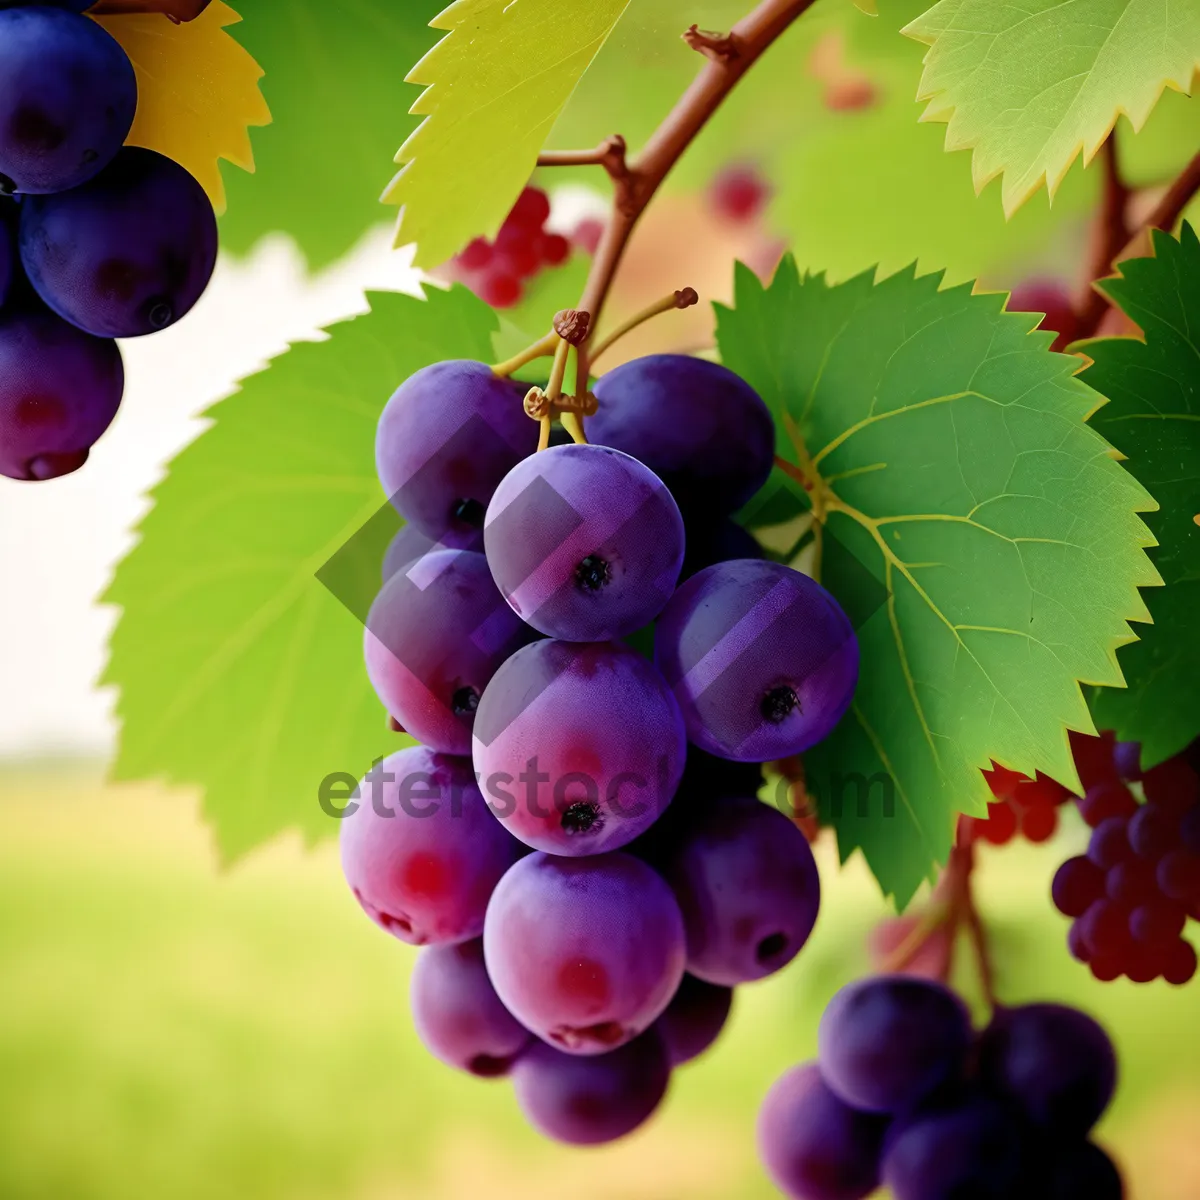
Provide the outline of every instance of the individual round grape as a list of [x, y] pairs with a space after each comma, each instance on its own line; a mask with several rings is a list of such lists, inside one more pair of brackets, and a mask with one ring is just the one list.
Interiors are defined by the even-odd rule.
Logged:
[[850, 984], [837, 993], [823, 1015], [819, 1027], [819, 1055], [822, 1072], [829, 1086], [847, 1103], [864, 1111], [893, 1113], [914, 1108], [943, 1085], [962, 1076], [972, 1038], [970, 1019], [960, 999], [939, 983], [900, 975], [883, 975]]
[[1025, 839], [1034, 844], [1040, 844], [1049, 840], [1058, 830], [1058, 813], [1054, 807], [1038, 806], [1025, 809], [1020, 813], [1020, 829]]
[[1159, 862], [1154, 877], [1154, 884], [1164, 897], [1187, 904], [1200, 900], [1200, 857], [1179, 849], [1168, 852]]
[[1189, 983], [1197, 971], [1197, 954], [1193, 946], [1181, 937], [1172, 945], [1164, 956], [1163, 977], [1166, 982], [1176, 987]]
[[1105, 876], [1103, 871], [1090, 857], [1078, 856], [1065, 861], [1055, 875], [1052, 885], [1052, 899], [1057, 909], [1067, 917], [1081, 917], [1104, 893]]
[[1081, 934], [1093, 957], [1120, 957], [1127, 951], [1130, 937], [1128, 926], [1128, 910], [1108, 898], [1103, 898], [1091, 905], [1080, 919]]
[[1138, 810], [1137, 802], [1126, 786], [1118, 781], [1109, 781], [1090, 786], [1078, 803], [1080, 814], [1089, 826], [1096, 828], [1104, 821], [1113, 817], [1132, 818]]
[[380, 927], [402, 941], [417, 945], [468, 940], [481, 935], [487, 903], [500, 877], [525, 851], [491, 816], [467, 762], [414, 745], [387, 756], [365, 776], [352, 797], [359, 805], [343, 817], [340, 835], [341, 858], [344, 875], [361, 907]]
[[1123, 1200], [1125, 1189], [1120, 1173], [1110, 1157], [1092, 1142], [1080, 1142], [1056, 1146], [1046, 1185], [1045, 1200]]
[[1169, 949], [1183, 932], [1188, 917], [1182, 905], [1163, 898], [1135, 908], [1130, 916], [1130, 931], [1134, 939], [1139, 945], [1158, 950]]
[[825, 739], [850, 706], [858, 679], [859, 651], [853, 628], [835, 599], [811, 578], [777, 563], [742, 560], [709, 566], [680, 587], [655, 626], [655, 657], [681, 707], [689, 740], [712, 754], [738, 761], [771, 761], [798, 753]]
[[542, 633], [572, 641], [604, 641], [634, 633], [656, 617], [675, 590], [684, 554], [684, 524], [672, 497], [652, 472], [630, 456], [605, 447], [573, 444], [554, 447], [523, 460], [501, 481], [487, 510], [484, 534], [486, 552], [499, 589], [517, 614]]
[[1137, 859], [1119, 863], [1106, 873], [1106, 895], [1115, 903], [1127, 912], [1138, 905], [1153, 900], [1157, 889], [1153, 865]]
[[1133, 741], [1122, 741], [1116, 743], [1114, 750], [1114, 763], [1121, 778], [1127, 781], [1137, 781], [1142, 777], [1141, 760], [1141, 748], [1140, 743]]
[[800, 829], [782, 813], [752, 797], [731, 798], [699, 809], [663, 870], [679, 902], [687, 933], [688, 971], [707, 982], [730, 986], [766, 977], [789, 963], [806, 943], [816, 922], [820, 901], [819, 876], [810, 846]]
[[415, 526], [404, 524], [393, 538], [386, 549], [382, 565], [382, 579], [385, 583], [402, 568], [407, 567], [427, 553], [436, 550], [470, 550], [482, 553], [483, 546], [481, 533], [477, 530], [449, 531], [439, 539], [435, 540], [422, 533]]
[[671, 802], [682, 774], [687, 749], [682, 718], [665, 682], [651, 663], [620, 643], [581, 644], [546, 639], [520, 649], [500, 667], [483, 693], [473, 727], [473, 759], [493, 811], [513, 835], [537, 849], [568, 856], [595, 854], [623, 846], [648, 828]]
[[470, 756], [471, 734], [481, 694], [502, 663], [516, 650], [536, 636], [507, 606], [495, 586], [485, 557], [472, 551], [437, 550], [408, 565], [384, 584], [371, 607], [364, 632], [364, 653], [368, 676], [385, 708], [411, 736], [442, 753]]
[[1117, 1071], [1115, 1051], [1107, 1034], [1095, 1020], [1078, 1010], [1059, 1004], [1037, 1003], [999, 1011], [980, 1040], [980, 1070], [990, 1084], [1017, 1104], [1036, 1126], [1064, 1137], [1082, 1137], [1089, 1131], [1107, 1107], [1115, 1090]]
[[827, 1087], [816, 1064], [808, 1062], [785, 1073], [770, 1089], [757, 1118], [757, 1140], [760, 1158], [777, 1187], [794, 1200], [865, 1200], [880, 1184], [880, 1164], [887, 1119], [850, 1108]]
[[685, 514], [729, 514], [739, 509], [765, 484], [774, 462], [774, 422], [766, 405], [750, 385], [724, 366], [701, 359], [661, 353], [625, 363], [604, 374], [594, 388], [599, 410], [584, 422], [589, 441], [618, 449], [639, 459], [663, 480]]
[[771, 196], [771, 187], [758, 169], [749, 164], [736, 164], [724, 168], [713, 181], [709, 190], [709, 203], [716, 215], [735, 224], [749, 224], [758, 219]]
[[34, 193], [60, 192], [79, 186], [102, 170], [118, 152], [130, 130], [137, 104], [137, 86], [133, 68], [122, 47], [97, 22], [60, 8], [24, 7], [0, 10], [0, 190]]
[[1015, 808], [1007, 799], [989, 803], [986, 819], [972, 818], [976, 834], [990, 844], [998, 846], [1007, 845], [1015, 837], [1018, 830], [1019, 818]]
[[23, 266], [34, 288], [50, 307], [77, 326], [97, 336], [132, 337], [158, 332], [176, 322], [191, 309], [207, 287], [216, 263], [218, 238], [215, 214], [204, 190], [187, 170], [162, 154], [144, 148], [126, 147], [92, 180], [66, 193], [28, 197], [22, 205], [20, 241]]
[[698, 1057], [714, 1043], [724, 1027], [731, 1009], [733, 998], [733, 989], [705, 982], [693, 975], [685, 973], [678, 989], [655, 1026], [666, 1047], [672, 1067], [679, 1066]]
[[1148, 804], [1141, 807], [1128, 822], [1129, 841], [1133, 849], [1140, 857], [1156, 862], [1177, 844], [1179, 835], [1179, 823], [1177, 818], [1156, 805]]
[[1134, 851], [1130, 838], [1132, 823], [1121, 817], [1110, 817], [1097, 826], [1090, 837], [1087, 857], [1099, 867], [1107, 870], [1132, 859]]
[[523, 410], [525, 386], [497, 376], [485, 363], [454, 359], [425, 367], [408, 378], [389, 399], [381, 416], [376, 435], [376, 466], [382, 485], [397, 510], [427, 536], [438, 540], [450, 530], [481, 530], [486, 508], [498, 483], [519, 460], [536, 450], [539, 429]]
[[1026, 1166], [1026, 1153], [1021, 1129], [1001, 1106], [977, 1096], [961, 1106], [921, 1113], [899, 1122], [889, 1133], [883, 1159], [883, 1179], [895, 1200], [1014, 1200]]
[[682, 582], [707, 567], [717, 563], [740, 559], [761, 559], [765, 557], [763, 549], [753, 534], [732, 519], [723, 518], [715, 523], [703, 522], [696, 528], [687, 531], [685, 556], [680, 578]]
[[647, 865], [629, 855], [617, 853], [581, 859], [559, 858], [536, 852], [515, 865], [498, 884], [487, 912], [484, 943], [488, 972], [503, 1003], [523, 1024], [545, 1041], [573, 1054], [601, 1054], [635, 1038], [664, 1011], [680, 983], [684, 971], [685, 943], [682, 916], [667, 884]]
[[666, 1094], [670, 1073], [666, 1052], [657, 1036], [652, 1031], [626, 1045], [598, 1056], [586, 1057], [564, 1053], [537, 1041], [519, 1059], [512, 1073], [514, 1092], [520, 1109], [530, 1124], [545, 1136], [566, 1144], [595, 1145], [613, 1141], [633, 1131], [650, 1117]]
[[38, 481], [65, 475], [79, 468], [87, 460], [90, 448], [108, 428], [119, 409], [124, 387], [124, 372], [120, 353], [114, 341], [92, 337], [39, 307], [0, 314], [0, 474], [17, 480]]
[[414, 1027], [426, 1049], [445, 1064], [484, 1078], [505, 1075], [533, 1037], [508, 1011], [496, 994], [485, 969], [482, 938], [460, 943], [427, 947], [419, 953], [410, 981], [410, 997]]

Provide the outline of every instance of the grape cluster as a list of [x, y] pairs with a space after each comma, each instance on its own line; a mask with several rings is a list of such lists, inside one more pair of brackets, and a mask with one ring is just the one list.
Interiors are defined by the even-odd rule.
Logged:
[[1034, 780], [1022, 774], [994, 764], [993, 769], [984, 773], [995, 800], [989, 804], [987, 818], [966, 818], [965, 822], [968, 832], [976, 839], [998, 846], [1006, 845], [1019, 834], [1032, 843], [1041, 843], [1050, 839], [1058, 829], [1060, 806], [1072, 798], [1070, 791], [1039, 771]]
[[1044, 1003], [997, 1009], [988, 1028], [975, 1035], [963, 1003], [942, 984], [905, 975], [884, 975], [849, 985], [834, 997], [820, 1024], [818, 1062], [803, 1064], [784, 1075], [770, 1090], [758, 1117], [759, 1154], [778, 1187], [795, 1200], [862, 1200], [885, 1183], [895, 1200], [1083, 1200], [1120, 1200], [1125, 1191], [1115, 1164], [1087, 1136], [1113, 1097], [1117, 1063], [1109, 1037], [1091, 1017], [1068, 1007]]
[[[672, 1069], [702, 1053], [722, 1031], [736, 985], [765, 977], [792, 961], [813, 930], [819, 906], [819, 877], [807, 839], [790, 817], [758, 800], [762, 762], [796, 754], [827, 735], [849, 706], [859, 668], [856, 635], [835, 600], [810, 578], [771, 561], [729, 515], [762, 485], [773, 463], [773, 423], [759, 395], [724, 367], [679, 356], [655, 356], [617, 368], [599, 380], [586, 443], [567, 442], [533, 454], [539, 431], [523, 410], [524, 390], [482, 363], [446, 361], [406, 380], [387, 403], [377, 430], [377, 470], [406, 525], [390, 547], [364, 638], [367, 672], [393, 723], [421, 741], [375, 764], [346, 807], [340, 840], [344, 873], [361, 907], [383, 930], [423, 949], [411, 985], [417, 1031], [435, 1057], [479, 1076], [508, 1075], [528, 1121], [551, 1138], [579, 1144], [609, 1141], [637, 1127], [661, 1102]], [[655, 622], [653, 660], [625, 643]]]
[[525, 284], [545, 268], [562, 266], [571, 254], [571, 242], [562, 235], [545, 228], [552, 208], [545, 192], [532, 187], [526, 187], [507, 216], [494, 241], [478, 237], [446, 265], [446, 273], [451, 279], [464, 283], [492, 308], [503, 309], [516, 306], [522, 298]]
[[126, 145], [138, 102], [135, 72], [125, 52], [101, 25], [81, 13], [90, 3], [0, 4], [0, 474], [19, 480], [47, 480], [77, 470], [116, 415], [124, 390], [123, 363], [115, 339], [153, 333], [171, 325], [191, 309], [205, 289], [215, 266], [218, 239], [214, 212], [200, 184], [181, 166], [155, 151]]
[[[1118, 743], [1110, 736], [1076, 740], [1076, 762], [1085, 790], [1078, 807], [1092, 831], [1087, 853], [1067, 860], [1058, 870], [1052, 884], [1052, 900], [1061, 913], [1074, 919], [1067, 942], [1074, 957], [1087, 964], [1097, 980], [1110, 981], [1122, 976], [1141, 984], [1160, 978], [1173, 985], [1187, 984], [1197, 972], [1197, 952], [1184, 935], [1188, 919], [1200, 920], [1200, 777], [1187, 752], [1142, 772], [1135, 743]], [[1145, 802], [1140, 802], [1130, 785], [1139, 786]]]

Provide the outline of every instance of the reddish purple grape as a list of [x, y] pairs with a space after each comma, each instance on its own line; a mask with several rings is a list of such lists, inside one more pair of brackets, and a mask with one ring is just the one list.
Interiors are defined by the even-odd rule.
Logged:
[[1135, 941], [1143, 946], [1155, 949], [1168, 949], [1183, 932], [1188, 917], [1182, 905], [1160, 898], [1138, 907], [1130, 914], [1130, 931]]
[[665, 1096], [670, 1077], [670, 1065], [660, 1040], [652, 1031], [623, 1046], [603, 1054], [589, 1057], [567, 1054], [536, 1041], [519, 1059], [512, 1073], [514, 1092], [520, 1109], [530, 1124], [545, 1136], [571, 1145], [593, 1145], [611, 1142], [633, 1131], [651, 1116]]
[[786, 1072], [770, 1089], [757, 1118], [757, 1139], [760, 1158], [777, 1187], [794, 1200], [865, 1200], [880, 1184], [880, 1163], [887, 1120], [849, 1107], [828, 1088], [816, 1063], [807, 1063]]
[[726, 167], [716, 176], [709, 190], [709, 201], [713, 210], [718, 216], [736, 224], [748, 224], [759, 218], [771, 196], [771, 188], [758, 169], [751, 165], [740, 164]]
[[1114, 751], [1114, 763], [1121, 778], [1127, 781], [1137, 781], [1142, 777], [1141, 760], [1141, 748], [1140, 743], [1133, 741], [1122, 741], [1116, 743]]
[[1065, 861], [1055, 875], [1052, 885], [1052, 900], [1060, 912], [1069, 917], [1080, 917], [1104, 894], [1105, 874], [1090, 857], [1078, 856]]
[[75, 13], [51, 7], [19, 7], [0, 12], [0, 191], [55, 193], [80, 186], [107, 166], [121, 147], [131, 128], [137, 103], [137, 83], [131, 63], [118, 42], [96, 22]]
[[480, 697], [497, 670], [514, 651], [537, 635], [510, 610], [496, 589], [485, 556], [470, 551], [438, 550], [426, 555], [396, 573], [382, 588], [371, 608], [364, 633], [364, 653], [368, 677], [385, 708], [409, 734], [433, 749], [448, 754], [470, 756], [471, 734]]
[[663, 870], [679, 902], [687, 931], [688, 971], [709, 982], [729, 986], [766, 977], [789, 963], [806, 943], [815, 925], [820, 903], [819, 878], [812, 851], [802, 832], [784, 814], [752, 797], [731, 798], [699, 808]]
[[1104, 821], [1113, 817], [1131, 818], [1138, 810], [1137, 800], [1119, 780], [1101, 782], [1090, 787], [1078, 803], [1079, 810], [1086, 823], [1094, 829]]
[[989, 1085], [1018, 1105], [1027, 1118], [1040, 1128], [1064, 1137], [1081, 1137], [1087, 1134], [1111, 1101], [1116, 1085], [1117, 1063], [1111, 1040], [1099, 1024], [1086, 1014], [1063, 1005], [1039, 1003], [999, 1010], [979, 1042], [980, 1069]]
[[1094, 958], [1119, 957], [1128, 951], [1130, 936], [1128, 925], [1128, 911], [1110, 899], [1104, 898], [1091, 905], [1080, 919], [1081, 935]]
[[689, 740], [708, 752], [737, 761], [776, 761], [807, 749], [827, 737], [851, 705], [858, 677], [859, 651], [853, 628], [836, 600], [810, 577], [777, 563], [740, 560], [707, 567], [679, 588], [656, 624], [655, 657], [683, 712]]
[[1127, 911], [1154, 898], [1157, 890], [1153, 865], [1137, 859], [1119, 863], [1106, 873], [1106, 893], [1111, 900]]
[[17, 272], [17, 254], [15, 244], [15, 223], [17, 210], [12, 201], [0, 196], [0, 310], [7, 301], [10, 288]]
[[503, 664], [486, 687], [474, 720], [473, 762], [494, 813], [515, 836], [537, 849], [569, 856], [596, 854], [624, 846], [649, 827], [672, 800], [683, 771], [686, 747], [682, 718], [665, 682], [648, 660], [620, 643], [582, 644], [547, 639], [522, 648]]
[[385, 553], [382, 566], [382, 582], [386, 582], [401, 569], [410, 565], [427, 553], [438, 550], [468, 550], [482, 552], [483, 548], [481, 531], [471, 529], [449, 531], [437, 541], [420, 532], [415, 526], [405, 524], [393, 537]]
[[438, 540], [450, 530], [461, 532], [481, 529], [486, 508], [498, 483], [516, 463], [536, 449], [538, 428], [522, 409], [525, 386], [497, 376], [487, 364], [455, 359], [425, 367], [408, 378], [389, 399], [380, 418], [376, 440], [376, 463], [380, 481], [396, 509], [425, 535]]
[[218, 240], [216, 218], [204, 190], [186, 169], [163, 155], [144, 148], [126, 147], [94, 179], [66, 193], [27, 198], [22, 206], [20, 237], [22, 260], [29, 279], [44, 301], [68, 321], [97, 336], [132, 337], [151, 334], [170, 326], [191, 310], [206, 288], [215, 266]]
[[551, 448], [519, 462], [500, 483], [487, 510], [484, 533], [486, 551], [496, 582], [509, 604], [531, 626], [552, 637], [581, 642], [604, 641], [632, 634], [656, 617], [674, 592], [684, 555], [684, 526], [674, 499], [653, 472], [628, 455], [603, 446], [571, 444]]
[[445, 1064], [481, 1077], [505, 1076], [521, 1053], [532, 1042], [532, 1035], [509, 1013], [496, 994], [485, 968], [482, 938], [465, 942], [427, 947], [419, 953], [410, 981], [410, 1000], [415, 1030], [428, 1051]]
[[1196, 805], [1185, 814], [1180, 825], [1180, 843], [1183, 849], [1194, 855], [1200, 856], [1200, 805]]
[[1158, 863], [1154, 881], [1163, 895], [1170, 899], [1187, 904], [1200, 899], [1200, 857], [1183, 850], [1176, 849], [1169, 852]]
[[77, 470], [87, 459], [91, 447], [108, 428], [119, 409], [125, 380], [121, 356], [115, 341], [91, 337], [40, 306], [0, 313], [0, 475], [27, 481], [48, 480]]
[[1197, 969], [1197, 954], [1193, 946], [1181, 937], [1172, 945], [1164, 956], [1163, 977], [1166, 982], [1174, 986], [1181, 986], [1190, 982], [1195, 976]]
[[970, 1018], [964, 1005], [952, 991], [936, 982], [900, 975], [882, 975], [850, 984], [837, 993], [823, 1015], [818, 1032], [820, 1065], [825, 1081], [847, 1103], [864, 1111], [893, 1113], [909, 1110], [964, 1074], [972, 1038]]
[[1200, 776], [1185, 756], [1179, 755], [1161, 763], [1145, 772], [1142, 784], [1147, 801], [1178, 817], [1182, 816], [1200, 801]]
[[1103, 821], [1094, 830], [1089, 841], [1088, 858], [1099, 867], [1107, 870], [1131, 859], [1134, 853], [1129, 837], [1131, 823], [1125, 817], [1110, 817]]
[[733, 513], [749, 500], [764, 484], [773, 467], [775, 438], [773, 417], [760, 397], [743, 379], [719, 364], [688, 356], [666, 354], [643, 357], [621, 365], [603, 375], [594, 388], [599, 410], [584, 422], [589, 441], [624, 451], [642, 461], [667, 485], [685, 515]]
[[677, 990], [655, 1026], [667, 1050], [672, 1067], [677, 1067], [698, 1057], [716, 1041], [727, 1021], [733, 1001], [733, 989], [706, 982], [691, 974], [685, 973]]
[[601, 1054], [629, 1041], [646, 1029], [663, 1013], [682, 980], [686, 950], [682, 918], [668, 886], [649, 866], [632, 856], [617, 853], [572, 860], [535, 852], [513, 867], [498, 884], [488, 910], [484, 933], [485, 956], [490, 977], [505, 1006], [538, 1037], [572, 1054]]
[[480, 936], [484, 926], [484, 915], [493, 889], [504, 873], [525, 851], [493, 818], [475, 782], [469, 762], [415, 746], [394, 753], [371, 768], [352, 797], [357, 807], [348, 807], [342, 820], [340, 843], [343, 872], [359, 904], [373, 921], [398, 939], [415, 945], [463, 941]]
[[1135, 852], [1141, 857], [1155, 862], [1179, 843], [1179, 820], [1156, 805], [1148, 804], [1141, 807], [1129, 821], [1129, 841]]

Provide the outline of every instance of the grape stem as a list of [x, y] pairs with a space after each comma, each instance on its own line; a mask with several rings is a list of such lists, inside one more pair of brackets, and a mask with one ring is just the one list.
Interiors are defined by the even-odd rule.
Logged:
[[642, 310], [620, 325], [591, 350], [591, 359], [592, 363], [621, 338], [642, 324], [658, 315], [669, 311], [686, 309], [698, 303], [699, 297], [697, 292], [691, 287], [676, 291]]

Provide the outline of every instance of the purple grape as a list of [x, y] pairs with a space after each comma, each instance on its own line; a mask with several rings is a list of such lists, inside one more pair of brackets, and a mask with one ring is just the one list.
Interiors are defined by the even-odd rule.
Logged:
[[518, 862], [501, 880], [488, 907], [483, 939], [488, 972], [502, 1001], [519, 1020], [543, 1040], [573, 1054], [599, 1054], [624, 1044], [649, 1027], [667, 1006], [680, 983], [684, 970], [685, 944], [682, 916], [667, 884], [646, 864], [621, 852], [575, 860], [536, 853]]
[[46, 480], [67, 474], [84, 465], [91, 447], [110, 425], [119, 408], [125, 384], [121, 355], [114, 341], [91, 337], [40, 307], [0, 314], [0, 474], [19, 480]]
[[766, 481], [773, 467], [775, 435], [773, 418], [760, 397], [743, 379], [719, 364], [686, 356], [665, 354], [642, 357], [605, 373], [594, 388], [599, 410], [584, 422], [589, 441], [618, 449], [639, 459], [661, 478], [686, 513], [729, 514], [744, 505]]
[[483, 930], [485, 910], [496, 883], [525, 850], [492, 817], [478, 789], [468, 762], [415, 746], [391, 754], [366, 775], [353, 796], [359, 806], [344, 815], [339, 839], [344, 875], [361, 907], [380, 927], [402, 941], [417, 945], [462, 941], [478, 937]]
[[427, 1050], [445, 1064], [484, 1078], [505, 1075], [533, 1037], [509, 1012], [496, 994], [485, 968], [482, 938], [460, 943], [425, 947], [418, 956], [410, 981], [410, 996], [414, 1027]]
[[800, 829], [779, 811], [751, 797], [727, 798], [700, 808], [663, 869], [684, 915], [688, 949], [687, 970], [707, 982], [730, 986], [766, 977], [789, 963], [809, 939], [819, 910], [820, 888], [818, 872], [809, 844]]
[[481, 530], [486, 509], [498, 484], [517, 462], [536, 449], [539, 428], [523, 411], [524, 386], [497, 376], [487, 364], [457, 359], [427, 366], [408, 378], [388, 400], [377, 427], [376, 462], [379, 478], [393, 505], [407, 520], [430, 538], [440, 539], [450, 531]]
[[408, 566], [427, 553], [437, 550], [469, 550], [483, 552], [482, 534], [477, 530], [449, 531], [438, 541], [422, 533], [414, 526], [406, 524], [394, 535], [385, 552], [382, 568], [382, 579], [384, 584], [401, 569]]
[[819, 1027], [819, 1055], [822, 1074], [831, 1088], [847, 1103], [864, 1111], [897, 1113], [915, 1108], [940, 1088], [964, 1075], [972, 1034], [970, 1019], [965, 1006], [954, 993], [940, 983], [903, 975], [881, 975], [847, 985], [837, 993], [823, 1015]]
[[873, 1193], [880, 1183], [880, 1162], [888, 1119], [858, 1111], [843, 1103], [826, 1085], [815, 1062], [797, 1066], [779, 1078], [769, 1091], [758, 1116], [757, 1135], [759, 1155], [776, 1186], [794, 1200], [862, 1200]]
[[1119, 1171], [1110, 1157], [1093, 1142], [1082, 1142], [1058, 1147], [1047, 1181], [1046, 1200], [1124, 1200], [1125, 1188]]
[[17, 256], [15, 246], [14, 228], [17, 212], [12, 202], [0, 197], [0, 309], [2, 309], [8, 297], [9, 290], [16, 273]]
[[1108, 1106], [1115, 1088], [1117, 1072], [1116, 1055], [1109, 1037], [1097, 1022], [1082, 1012], [1062, 1005], [1044, 1003], [999, 1010], [980, 1041], [980, 1066], [984, 1077], [994, 1089], [1018, 1104], [1033, 1124], [1063, 1136], [1085, 1136]]
[[684, 528], [678, 509], [662, 482], [636, 459], [606, 447], [574, 444], [549, 449], [523, 460], [501, 481], [487, 510], [484, 532], [486, 553], [498, 586], [513, 609], [534, 627], [551, 636], [578, 642], [604, 641], [634, 633], [658, 615], [674, 591], [684, 556]]
[[1140, 743], [1133, 741], [1121, 741], [1116, 743], [1114, 751], [1114, 761], [1121, 779], [1128, 781], [1136, 781], [1141, 779], [1143, 773], [1140, 764], [1141, 748]]
[[1187, 812], [1182, 819], [1180, 826], [1180, 842], [1184, 850], [1193, 855], [1200, 855], [1200, 805], [1196, 805]]
[[673, 1068], [697, 1058], [717, 1040], [728, 1018], [733, 1000], [733, 989], [708, 983], [686, 972], [677, 990], [666, 1009], [658, 1019], [656, 1026], [666, 1048]]
[[133, 68], [123, 49], [98, 23], [74, 13], [51, 7], [21, 7], [0, 11], [0, 192], [51, 193], [75, 188], [101, 171], [119, 151], [132, 125], [137, 102], [137, 86]]
[[470, 551], [438, 550], [426, 555], [393, 576], [382, 588], [371, 608], [364, 633], [364, 655], [369, 678], [385, 708], [413, 738], [442, 753], [470, 756], [471, 734], [480, 697], [498, 668], [515, 650], [536, 636], [508, 607], [496, 589], [485, 556]]
[[218, 238], [215, 213], [203, 189], [187, 170], [162, 154], [143, 148], [125, 147], [106, 168], [87, 183], [61, 195], [28, 197], [22, 206], [20, 241], [22, 260], [29, 279], [43, 300], [66, 320], [97, 336], [132, 337], [155, 333], [175, 323], [191, 309], [207, 287], [215, 266]]
[[613, 1141], [633, 1131], [652, 1115], [666, 1093], [671, 1071], [660, 1040], [651, 1032], [610, 1052], [591, 1057], [566, 1054], [537, 1041], [519, 1059], [512, 1073], [515, 1094], [519, 1107], [531, 1125], [548, 1138], [572, 1145], [595, 1145]]
[[918, 1114], [896, 1122], [888, 1136], [883, 1159], [883, 1180], [896, 1200], [1013, 1200], [1017, 1195], [1027, 1166], [1026, 1147], [1021, 1128], [1001, 1106], [980, 1096], [956, 1107]]
[[752, 533], [729, 518], [723, 518], [714, 525], [703, 523], [687, 530], [685, 556], [680, 578], [682, 582], [707, 567], [718, 563], [742, 559], [762, 560], [765, 556], [763, 549]]
[[539, 850], [570, 856], [596, 854], [625, 845], [652, 824], [676, 792], [687, 751], [682, 719], [667, 686], [651, 663], [620, 643], [579, 644], [547, 639], [519, 649], [494, 675], [480, 701], [473, 729], [473, 761], [492, 809], [514, 836]]
[[810, 577], [777, 563], [740, 560], [707, 567], [680, 587], [656, 625], [655, 658], [681, 707], [689, 740], [710, 753], [737, 761], [766, 762], [799, 753], [825, 738], [850, 707], [858, 677], [858, 645], [852, 626], [835, 599]]

